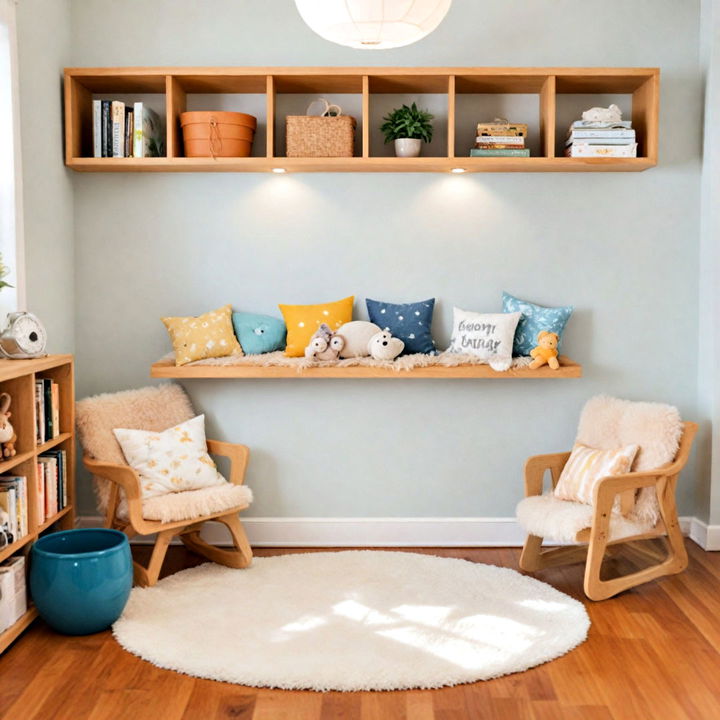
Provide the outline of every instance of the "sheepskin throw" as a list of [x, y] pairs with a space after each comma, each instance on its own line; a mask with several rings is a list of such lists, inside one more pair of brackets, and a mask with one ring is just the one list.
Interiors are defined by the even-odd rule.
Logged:
[[[641, 472], [653, 470], [672, 462], [677, 453], [682, 432], [682, 422], [678, 410], [673, 406], [657, 403], [629, 401], [605, 396], [595, 396], [586, 403], [581, 415], [576, 443], [602, 450], [611, 450], [634, 444], [640, 446], [630, 470]], [[573, 542], [578, 532], [592, 525], [593, 511], [592, 505], [559, 499], [549, 494], [525, 498], [518, 504], [516, 512], [519, 523], [530, 534], [561, 542]], [[631, 512], [625, 517], [618, 512], [613, 513], [610, 523], [610, 535], [613, 540], [649, 531], [658, 522], [659, 510], [655, 488], [642, 488]]]
[[[683, 428], [679, 410], [671, 405], [649, 402], [635, 402], [601, 395], [591, 398], [586, 404], [581, 415], [576, 442], [598, 449], [609, 450], [637, 443], [639, 449], [631, 468], [635, 472], [651, 471], [672, 462], [678, 450]], [[632, 518], [655, 525], [659, 517], [659, 508], [654, 487], [639, 490]]]
[[206, 488], [166, 494], [144, 499], [142, 508], [143, 518], [147, 520], [155, 520], [163, 522], [170, 522], [190, 519], [230, 510], [235, 507], [241, 508], [246, 507], [252, 502], [252, 492], [247, 486], [225, 483]]
[[[106, 463], [125, 464], [125, 457], [112, 431], [120, 427], [160, 432], [195, 417], [195, 413], [186, 394], [179, 385], [165, 384], [159, 386], [108, 394], [103, 394], [83, 399], [76, 404], [76, 421], [79, 439], [85, 453], [92, 458]], [[94, 478], [94, 486], [99, 511], [105, 514], [110, 493], [110, 482], [102, 478]]]

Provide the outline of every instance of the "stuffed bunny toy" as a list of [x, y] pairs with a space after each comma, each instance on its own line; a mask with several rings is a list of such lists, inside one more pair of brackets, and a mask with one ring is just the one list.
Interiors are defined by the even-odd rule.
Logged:
[[17, 437], [9, 420], [11, 413], [9, 409], [11, 402], [11, 397], [8, 393], [4, 392], [0, 394], [0, 446], [2, 450], [0, 454], [3, 458], [10, 458], [16, 455], [15, 444]]
[[368, 352], [375, 360], [393, 360], [404, 350], [404, 342], [398, 338], [393, 337], [389, 331], [385, 330], [377, 333], [371, 338], [368, 344]]
[[309, 360], [319, 360], [328, 361], [337, 360], [345, 343], [344, 338], [340, 335], [334, 334], [328, 325], [323, 322], [312, 337], [310, 342], [305, 349], [305, 358]]

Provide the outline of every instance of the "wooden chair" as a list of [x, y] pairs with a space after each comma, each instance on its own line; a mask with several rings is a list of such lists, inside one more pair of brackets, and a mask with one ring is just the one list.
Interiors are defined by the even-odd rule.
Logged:
[[[238, 487], [243, 486], [250, 450], [243, 445], [207, 439], [208, 454], [227, 457], [231, 463], [229, 485], [171, 494], [175, 496], [192, 496], [207, 507], [209, 494], [202, 497], [203, 493], [212, 493], [213, 512], [167, 521], [147, 518], [147, 504], [144, 509], [139, 476], [125, 461], [111, 431], [111, 427], [128, 427], [160, 431], [192, 417], [194, 413], [183, 391], [177, 386], [160, 386], [82, 400], [77, 405], [79, 436], [85, 450], [83, 462], [99, 483], [109, 482], [109, 492], [102, 487], [96, 494], [104, 496], [104, 526], [121, 530], [129, 536], [158, 534], [148, 567], [134, 563], [134, 580], [137, 585], [151, 586], [156, 583], [170, 542], [177, 535], [186, 547], [217, 563], [234, 568], [244, 568], [252, 563], [252, 551], [237, 513], [249, 507], [251, 491], [239, 492]], [[212, 546], [199, 537], [201, 528], [208, 521], [218, 521], [228, 528], [234, 548], [226, 549]], [[158, 403], [158, 420], [148, 422], [154, 404]], [[138, 412], [134, 423], [128, 422], [128, 408]], [[122, 462], [117, 462], [119, 451]], [[102, 459], [92, 456], [105, 455]], [[159, 498], [152, 498], [156, 505]], [[144, 424], [151, 427], [137, 427]], [[109, 461], [108, 455], [116, 462]]]
[[[531, 572], [554, 566], [585, 561], [584, 590], [588, 598], [597, 601], [606, 599], [635, 586], [663, 576], [682, 572], [687, 566], [688, 561], [677, 513], [675, 496], [678, 477], [687, 462], [698, 426], [692, 422], [684, 422], [679, 448], [673, 461], [654, 470], [616, 475], [603, 478], [594, 489], [590, 526], [579, 531], [573, 540], [579, 544], [542, 550], [543, 537], [532, 534], [527, 536], [520, 559], [520, 569]], [[633, 532], [617, 537], [612, 536], [611, 524], [616, 516], [613, 507], [616, 496], [642, 488], [654, 488], [658, 499], [660, 517], [654, 527]], [[664, 538], [667, 552], [662, 554], [646, 549], [640, 552], [654, 561], [653, 565], [630, 574], [602, 581], [599, 572], [608, 547], [652, 538]], [[550, 471], [553, 490], [570, 455], [570, 452], [530, 457], [525, 466], [525, 498], [541, 496], [543, 492], [543, 481], [546, 471]]]

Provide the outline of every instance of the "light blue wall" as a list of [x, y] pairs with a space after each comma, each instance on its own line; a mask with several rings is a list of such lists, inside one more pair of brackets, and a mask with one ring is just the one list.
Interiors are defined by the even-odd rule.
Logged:
[[48, 347], [51, 352], [74, 352], [74, 270], [73, 189], [70, 172], [63, 165], [62, 67], [69, 62], [70, 36], [70, 10], [68, 0], [24, 0], [17, 5], [18, 59], [20, 100], [27, 308], [40, 317], [48, 330]]
[[[252, 512], [259, 516], [510, 516], [521, 493], [521, 468], [526, 455], [569, 448], [582, 402], [597, 392], [676, 403], [688, 418], [697, 418], [697, 308], [701, 80], [698, 65], [699, 3], [647, 0], [588, 4], [562, 0], [486, 3], [457, 0], [440, 29], [424, 41], [404, 49], [376, 53], [347, 50], [319, 39], [302, 24], [291, 1], [73, 0], [70, 64], [78, 65], [361, 65], [660, 66], [662, 73], [660, 167], [641, 174], [362, 175], [74, 174], [76, 344], [79, 396], [147, 384], [150, 363], [169, 349], [160, 315], [202, 312], [228, 302], [242, 309], [275, 313], [277, 302], [322, 302], [354, 293], [362, 316], [364, 296], [402, 301], [437, 296], [436, 336], [441, 346], [448, 342], [452, 304], [478, 311], [498, 311], [503, 288], [542, 303], [575, 304], [564, 350], [585, 365], [585, 378], [573, 381], [396, 381], [204, 381], [185, 384], [198, 409], [207, 412], [212, 435], [247, 443], [253, 450], [249, 481], [257, 496]], [[693, 515], [700, 469], [693, 466], [682, 480], [680, 513]], [[86, 492], [81, 511], [93, 511]]]

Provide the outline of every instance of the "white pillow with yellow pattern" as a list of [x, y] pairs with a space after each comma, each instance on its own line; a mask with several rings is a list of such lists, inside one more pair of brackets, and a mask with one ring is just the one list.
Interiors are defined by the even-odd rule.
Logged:
[[119, 428], [113, 431], [127, 462], [140, 476], [143, 498], [215, 486], [228, 482], [218, 471], [214, 462], [208, 454], [203, 414], [161, 432]]

